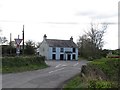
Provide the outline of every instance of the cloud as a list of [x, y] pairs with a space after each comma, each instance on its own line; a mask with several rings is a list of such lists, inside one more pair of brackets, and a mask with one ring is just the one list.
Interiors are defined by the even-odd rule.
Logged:
[[117, 16], [117, 13], [113, 14], [97, 14], [92, 17], [94, 19], [105, 19], [112, 18]]
[[116, 13], [111, 12], [113, 13], [106, 13], [108, 14], [104, 13], [99, 13], [92, 11], [81, 11], [83, 12], [79, 12], [74, 15], [79, 16], [84, 16], [94, 19], [106, 19], [118, 16], [118, 13], [114, 12]]
[[[82, 23], [72, 22], [45, 22], [43, 23], [52, 24], [82, 24]], [[116, 22], [104, 22], [99, 24], [106, 24], [110, 25], [119, 24]], [[91, 24], [89, 23], [84, 23], [85, 24]]]
[[106, 24], [110, 25], [119, 24], [116, 22], [105, 22], [100, 24]]
[[88, 11], [86, 12], [79, 12], [75, 14], [78, 16], [91, 16], [97, 13], [93, 12], [94, 11]]
[[52, 24], [79, 24], [76, 22], [45, 22], [43, 23]]

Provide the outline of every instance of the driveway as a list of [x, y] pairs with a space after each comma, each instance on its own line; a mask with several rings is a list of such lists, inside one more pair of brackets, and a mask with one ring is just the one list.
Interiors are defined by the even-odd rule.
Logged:
[[46, 61], [47, 64], [51, 66], [50, 67], [45, 69], [32, 71], [22, 72], [22, 73], [6, 74], [2, 75], [2, 88], [56, 88], [65, 81], [69, 79], [80, 72], [81, 68], [81, 66], [86, 64], [88, 62], [84, 60], [80, 61]]

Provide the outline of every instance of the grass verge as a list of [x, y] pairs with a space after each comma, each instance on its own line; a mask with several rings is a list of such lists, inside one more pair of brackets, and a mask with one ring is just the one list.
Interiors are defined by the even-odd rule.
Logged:
[[64, 85], [64, 90], [76, 90], [78, 87], [79, 89], [82, 88], [80, 89], [85, 88], [91, 88], [89, 89], [94, 88], [100, 88], [98, 89], [103, 88], [117, 88], [119, 87], [119, 83], [118, 85], [120, 79], [119, 76], [120, 71], [119, 73], [120, 65], [120, 59], [108, 58], [102, 58], [104, 59], [95, 60], [89, 63], [88, 63], [87, 67], [89, 68], [92, 67], [97, 68], [103, 71], [107, 77], [108, 78], [107, 80], [101, 79], [101, 80], [91, 77], [88, 73], [88, 75], [83, 74], [85, 75], [81, 75], [81, 74], [77, 76], [68, 82]]
[[20, 72], [29, 71], [41, 69], [48, 67], [48, 66], [45, 62], [45, 61], [44, 57], [37, 57], [33, 56], [35, 57], [31, 56], [33, 57], [3, 57], [2, 62], [2, 72], [3, 74], [8, 73], [13, 73]]
[[86, 88], [86, 86], [87, 86], [85, 81], [84, 78], [80, 77], [80, 75], [77, 75], [77, 76], [73, 78], [73, 79], [69, 81], [63, 86], [64, 88], [64, 90], [72, 90], [70, 89], [75, 90], [77, 88]]
[[49, 67], [46, 65], [29, 65], [29, 66], [15, 67], [4, 67], [2, 68], [2, 72], [3, 74], [8, 73], [14, 73], [27, 71], [31, 71], [41, 69]]

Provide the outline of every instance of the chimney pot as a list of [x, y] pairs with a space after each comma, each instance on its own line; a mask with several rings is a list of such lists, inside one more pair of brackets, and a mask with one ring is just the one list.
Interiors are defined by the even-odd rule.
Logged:
[[73, 41], [73, 37], [71, 36], [70, 40]]
[[48, 38], [47, 37], [45, 33], [43, 37], [44, 40]]

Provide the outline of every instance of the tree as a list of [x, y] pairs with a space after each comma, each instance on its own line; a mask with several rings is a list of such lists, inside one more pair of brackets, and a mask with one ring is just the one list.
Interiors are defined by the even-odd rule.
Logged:
[[107, 24], [105, 23], [102, 24], [102, 28], [100, 29], [99, 30], [98, 25], [96, 25], [92, 23], [91, 22], [91, 26], [90, 31], [89, 31], [86, 33], [88, 37], [88, 39], [89, 37], [91, 41], [95, 46], [96, 47], [100, 49], [102, 48], [104, 44], [103, 37], [105, 32], [107, 28]]
[[[8, 41], [6, 37], [4, 36], [5, 37], [0, 36], [0, 45], [1, 45], [7, 42]], [[0, 35], [2, 31], [0, 28]]]
[[26, 41], [25, 54], [30, 55], [34, 55], [35, 53], [35, 43], [31, 40], [27, 40], [29, 41]]
[[16, 48], [9, 45], [2, 45], [2, 56], [15, 56], [16, 54]]
[[6, 37], [0, 37], [0, 44], [3, 44], [7, 42], [8, 41]]
[[39, 48], [41, 44], [41, 42], [37, 42], [36, 45], [37, 48]]
[[79, 48], [80, 56], [87, 58], [94, 59], [95, 58], [99, 58], [102, 50], [102, 48], [104, 44], [103, 38], [105, 31], [107, 28], [107, 24], [102, 24], [102, 28], [100, 29], [99, 30], [98, 25], [96, 25], [92, 23], [91, 22], [91, 26], [90, 30], [81, 36], [79, 36], [79, 41], [77, 43]]

